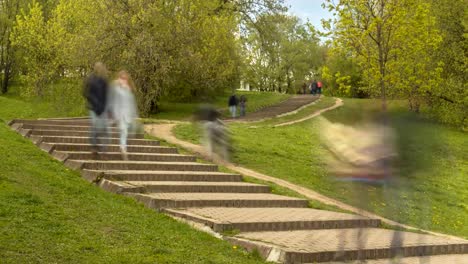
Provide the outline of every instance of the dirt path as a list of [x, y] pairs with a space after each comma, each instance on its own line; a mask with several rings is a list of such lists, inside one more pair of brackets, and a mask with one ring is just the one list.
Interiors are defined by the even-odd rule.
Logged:
[[153, 124], [145, 125], [145, 131], [149, 134], [181, 147], [189, 151], [199, 155], [205, 159], [224, 166], [231, 170], [243, 175], [266, 181], [271, 182], [286, 188], [293, 190], [309, 199], [318, 201], [328, 205], [332, 205], [344, 210], [346, 210], [360, 215], [379, 219], [388, 224], [412, 230], [418, 230], [423, 231], [429, 234], [451, 238], [458, 238], [456, 237], [418, 229], [413, 227], [398, 223], [374, 214], [341, 202], [311, 190], [284, 180], [263, 174], [250, 169], [227, 162], [215, 156], [213, 157], [209, 156], [208, 154], [202, 146], [181, 140], [175, 137], [171, 130], [178, 124], [168, 123], [170, 124]]

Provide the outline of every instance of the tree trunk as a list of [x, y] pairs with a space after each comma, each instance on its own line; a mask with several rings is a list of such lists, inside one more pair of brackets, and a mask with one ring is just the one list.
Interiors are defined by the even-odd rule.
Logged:
[[4, 94], [8, 92], [8, 88], [11, 76], [11, 63], [7, 63], [6, 67], [5, 67], [1, 84], [1, 93]]
[[[379, 80], [381, 92], [382, 105], [382, 109], [384, 112], [387, 110], [386, 97], [385, 74], [386, 74], [385, 69], [384, 52], [384, 48], [383, 46], [384, 44], [382, 28], [382, 24], [380, 22], [377, 26], [377, 42], [378, 48], [379, 62], [379, 66], [380, 76]], [[381, 8], [380, 12], [382, 13], [380, 15], [382, 18], [383, 14], [384, 5], [381, 1]]]

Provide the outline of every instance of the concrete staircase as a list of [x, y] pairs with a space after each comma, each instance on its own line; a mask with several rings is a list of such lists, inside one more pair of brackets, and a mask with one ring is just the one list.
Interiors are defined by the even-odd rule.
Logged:
[[[95, 182], [105, 190], [133, 197], [147, 206], [178, 218], [184, 219], [210, 227], [215, 232], [229, 232], [232, 236], [223, 236], [226, 240], [249, 249], [257, 249], [266, 259], [285, 263], [306, 263], [329, 262], [339, 263], [360, 258], [367, 259], [371, 263], [385, 263], [397, 253], [403, 257], [398, 263], [420, 263], [421, 256], [428, 256], [438, 263], [468, 263], [468, 240], [404, 232], [400, 233], [404, 236], [404, 241], [397, 249], [392, 247], [391, 240], [395, 231], [381, 228], [380, 220], [349, 214], [321, 210], [309, 209], [307, 200], [272, 194], [268, 186], [243, 182], [241, 175], [219, 172], [216, 165], [199, 163], [194, 156], [179, 154], [176, 148], [160, 146], [158, 141], [144, 139], [143, 134], [134, 134], [128, 143], [128, 160], [122, 160], [118, 145], [118, 131], [113, 128], [104, 153], [93, 154], [89, 140], [89, 120], [85, 119], [13, 120], [10, 124], [11, 128], [29, 138], [39, 147], [72, 168], [81, 170], [82, 176], [89, 181]], [[357, 239], [363, 233], [367, 238], [360, 246]]]

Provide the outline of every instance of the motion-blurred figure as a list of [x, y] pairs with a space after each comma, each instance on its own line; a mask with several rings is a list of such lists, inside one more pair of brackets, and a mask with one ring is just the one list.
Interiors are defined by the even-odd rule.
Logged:
[[104, 145], [99, 145], [99, 136], [104, 136], [104, 138], [108, 138], [108, 128], [106, 107], [108, 102], [108, 90], [107, 71], [105, 65], [98, 61], [94, 66], [94, 72], [86, 79], [84, 89], [84, 96], [87, 101], [87, 105], [90, 113], [91, 121], [91, 138], [90, 140], [93, 147], [93, 153], [97, 153], [99, 151], [104, 151]]
[[229, 161], [231, 145], [230, 147], [230, 138], [229, 133], [224, 123], [219, 119], [221, 115], [215, 108], [209, 105], [202, 105], [196, 113], [196, 120], [201, 122], [201, 124], [203, 131], [203, 142], [208, 153], [211, 157], [215, 153], [225, 160], [225, 161]]
[[247, 99], [245, 95], [241, 95], [240, 98], [239, 102], [240, 110], [240, 115], [241, 117], [245, 116], [246, 112], [246, 107]]
[[133, 83], [128, 72], [124, 71], [120, 71], [118, 74], [118, 78], [112, 83], [112, 87], [111, 100], [110, 106], [113, 118], [117, 123], [119, 128], [120, 134], [120, 150], [122, 154], [123, 159], [127, 160], [127, 141], [130, 128], [135, 129], [135, 123], [137, 116], [138, 118], [137, 112], [136, 101], [133, 93], [134, 87]]
[[[394, 145], [395, 135], [391, 128], [383, 124], [369, 123], [360, 127], [353, 127], [331, 122], [322, 117], [322, 124], [321, 131], [325, 144], [331, 155], [328, 161], [329, 168], [332, 173], [336, 175], [338, 179], [345, 181], [359, 182], [367, 184], [380, 185], [384, 186], [384, 192], [388, 191], [387, 185], [394, 185], [391, 187], [396, 187], [396, 181], [395, 172], [392, 166], [397, 155]], [[356, 199], [360, 209], [366, 208], [370, 202], [367, 190], [358, 189], [358, 184], [352, 184], [356, 189], [351, 191], [351, 195]], [[362, 260], [365, 255], [363, 251], [367, 240], [365, 228], [358, 228], [356, 235], [356, 241], [358, 249], [358, 259]], [[402, 244], [402, 232], [395, 232], [390, 245], [393, 249], [392, 256], [397, 256], [402, 253], [398, 251]], [[351, 240], [347, 237], [353, 234], [351, 230], [343, 229], [342, 237], [340, 239], [340, 255], [336, 256], [336, 260], [342, 260], [346, 246], [346, 241]], [[386, 203], [395, 202], [401, 204], [394, 196], [386, 195]]]
[[394, 147], [394, 134], [392, 129], [383, 125], [373, 124], [368, 124], [357, 128], [336, 123], [331, 123], [323, 117], [322, 135], [329, 150], [332, 154], [329, 161], [330, 168], [332, 172], [344, 180], [372, 182], [386, 182], [392, 174], [392, 161], [396, 158], [397, 154]]

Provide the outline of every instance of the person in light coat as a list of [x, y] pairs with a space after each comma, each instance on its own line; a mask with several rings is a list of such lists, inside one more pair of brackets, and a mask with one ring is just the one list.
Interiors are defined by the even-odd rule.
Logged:
[[113, 118], [116, 122], [119, 128], [120, 134], [120, 150], [124, 159], [127, 159], [127, 142], [129, 131], [132, 128], [133, 129], [135, 125], [135, 121], [138, 116], [137, 113], [137, 109], [135, 97], [133, 92], [135, 88], [131, 79], [129, 73], [123, 70], [118, 73], [118, 77], [112, 84], [111, 92], [110, 97], [110, 108]]

